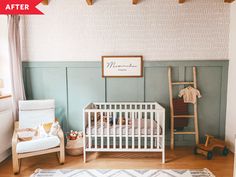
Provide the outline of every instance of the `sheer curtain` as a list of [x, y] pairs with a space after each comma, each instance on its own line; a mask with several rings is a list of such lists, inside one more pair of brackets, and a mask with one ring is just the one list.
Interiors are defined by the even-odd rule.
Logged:
[[20, 16], [16, 15], [9, 15], [8, 18], [8, 36], [9, 44], [10, 64], [12, 87], [13, 105], [14, 113], [14, 117], [16, 121], [18, 118], [18, 101], [21, 100], [25, 100], [25, 93], [23, 79], [22, 69], [21, 54], [20, 35]]

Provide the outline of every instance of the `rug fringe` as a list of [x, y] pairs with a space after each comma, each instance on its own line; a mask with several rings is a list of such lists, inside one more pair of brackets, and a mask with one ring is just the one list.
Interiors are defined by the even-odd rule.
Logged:
[[205, 168], [203, 169], [207, 171], [206, 172], [210, 175], [212, 176], [210, 177], [216, 177], [209, 169]]
[[29, 177], [35, 177], [36, 175], [36, 174], [40, 173], [41, 169], [39, 168], [37, 169], [36, 169], [32, 175]]

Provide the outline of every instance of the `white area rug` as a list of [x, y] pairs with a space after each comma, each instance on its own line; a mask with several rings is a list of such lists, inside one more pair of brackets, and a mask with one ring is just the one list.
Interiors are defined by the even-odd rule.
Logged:
[[73, 169], [75, 170], [69, 169], [53, 170], [49, 170], [37, 169], [34, 174], [31, 175], [31, 177], [215, 177], [208, 169], [190, 170], [177, 170], [171, 169], [173, 170], [163, 169], [143, 170], [110, 170], [96, 169], [98, 170], [92, 169]]

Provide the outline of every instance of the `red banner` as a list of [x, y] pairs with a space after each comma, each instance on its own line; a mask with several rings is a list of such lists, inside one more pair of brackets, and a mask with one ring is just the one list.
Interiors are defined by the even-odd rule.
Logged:
[[24, 15], [37, 14], [42, 15], [43, 13], [35, 7], [43, 1], [41, 0], [0, 0], [0, 14], [13, 15]]

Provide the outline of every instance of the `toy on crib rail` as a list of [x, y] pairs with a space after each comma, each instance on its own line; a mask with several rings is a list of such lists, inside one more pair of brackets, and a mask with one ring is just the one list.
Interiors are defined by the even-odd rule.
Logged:
[[217, 139], [210, 135], [206, 135], [206, 140], [205, 144], [200, 144], [195, 147], [194, 152], [196, 154], [200, 154], [206, 156], [208, 160], [211, 160], [213, 157], [213, 151], [216, 147], [217, 148], [222, 150], [222, 155], [227, 156], [229, 152], [228, 148], [226, 146], [225, 142], [221, 140]]

